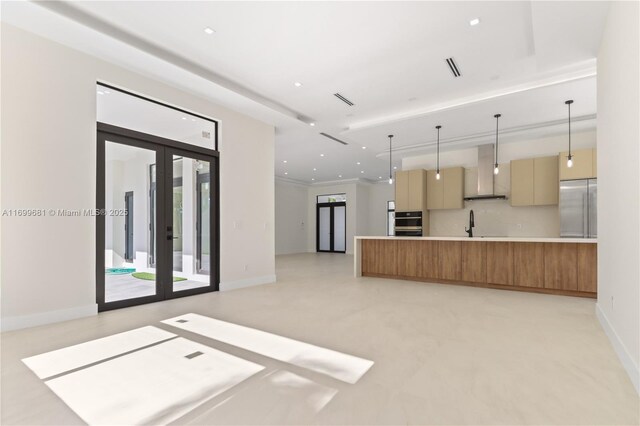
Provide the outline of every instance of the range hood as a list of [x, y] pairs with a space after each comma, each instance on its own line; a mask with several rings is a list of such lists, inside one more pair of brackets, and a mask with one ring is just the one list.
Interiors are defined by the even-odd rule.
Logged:
[[508, 198], [504, 195], [495, 194], [494, 187], [494, 144], [478, 145], [478, 188], [477, 195], [466, 197], [465, 196], [464, 201], [483, 200], [505, 200]]

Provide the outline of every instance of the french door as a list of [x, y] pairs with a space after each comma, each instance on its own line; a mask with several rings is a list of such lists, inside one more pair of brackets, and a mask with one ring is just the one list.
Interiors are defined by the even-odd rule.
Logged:
[[98, 122], [97, 206], [96, 225], [96, 280], [98, 310], [102, 311], [219, 290], [219, 216], [218, 155], [216, 151], [108, 125]]
[[325, 252], [346, 253], [346, 202], [329, 202], [327, 203], [317, 203], [316, 246], [318, 252]]

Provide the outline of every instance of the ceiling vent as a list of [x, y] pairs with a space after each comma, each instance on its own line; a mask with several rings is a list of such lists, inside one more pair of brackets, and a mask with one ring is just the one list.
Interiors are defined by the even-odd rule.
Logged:
[[322, 132], [319, 134], [325, 137], [340, 143], [344, 145], [348, 145], [348, 143], [337, 138], [333, 136], [323, 132]]
[[457, 65], [454, 60], [453, 58], [447, 58], [446, 61], [454, 77], [459, 77], [462, 75], [461, 74], [458, 69]]
[[335, 96], [339, 99], [345, 103], [350, 106], [354, 106], [354, 103], [352, 102], [348, 99], [339, 93], [335, 93], [334, 96]]

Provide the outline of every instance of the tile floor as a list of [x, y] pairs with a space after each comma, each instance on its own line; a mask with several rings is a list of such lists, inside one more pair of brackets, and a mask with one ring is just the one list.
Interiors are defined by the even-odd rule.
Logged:
[[[165, 329], [186, 338], [265, 366], [264, 370], [181, 417], [176, 424], [621, 424], [639, 424], [640, 401], [595, 317], [595, 300], [425, 283], [352, 277], [352, 256], [333, 254], [305, 254], [276, 257], [278, 283], [220, 293], [213, 293], [103, 313], [93, 317], [2, 334], [2, 424], [59, 425], [83, 424], [80, 418], [61, 401], [20, 360], [26, 357], [147, 325]], [[161, 320], [193, 312], [372, 360], [376, 363], [356, 384], [349, 384], [318, 373], [160, 323]]]

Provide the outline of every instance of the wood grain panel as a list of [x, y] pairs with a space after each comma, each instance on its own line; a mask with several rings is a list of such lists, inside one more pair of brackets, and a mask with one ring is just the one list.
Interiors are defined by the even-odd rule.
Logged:
[[545, 266], [544, 243], [522, 243], [518, 242], [513, 244], [513, 254], [514, 258], [513, 267], [514, 274], [513, 279], [513, 286], [544, 288], [545, 278]]
[[486, 250], [487, 254], [487, 283], [491, 284], [512, 285], [514, 273], [513, 268], [514, 259], [513, 256], [513, 244], [509, 242], [487, 242], [487, 246]]
[[422, 270], [421, 241], [417, 240], [407, 240], [403, 241], [397, 241], [397, 249], [398, 275], [408, 277], [417, 277], [421, 276]]
[[421, 261], [422, 265], [421, 272], [421, 278], [432, 279], [438, 279], [439, 275], [439, 249], [438, 245], [439, 241], [420, 241], [419, 249], [421, 256]]
[[369, 273], [391, 275], [397, 275], [398, 268], [397, 263], [397, 241], [393, 240], [367, 240], [362, 240], [362, 273]]
[[459, 281], [461, 278], [461, 247], [462, 243], [459, 241], [438, 241], [439, 267], [439, 274], [438, 278], [442, 279]]
[[577, 259], [578, 265], [577, 269], [578, 279], [578, 291], [597, 293], [597, 245], [589, 243], [582, 243], [577, 245]]
[[578, 290], [578, 281], [577, 244], [573, 243], [544, 243], [544, 254], [545, 288], [564, 290]]
[[476, 241], [465, 242], [462, 242], [461, 251], [462, 266], [461, 267], [461, 275], [462, 281], [469, 282], [482, 283], [486, 283], [486, 242]]

